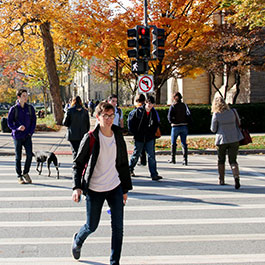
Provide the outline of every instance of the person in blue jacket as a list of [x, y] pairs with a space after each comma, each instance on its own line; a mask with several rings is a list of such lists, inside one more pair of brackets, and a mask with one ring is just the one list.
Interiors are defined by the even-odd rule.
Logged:
[[[26, 89], [21, 89], [17, 91], [17, 104], [11, 107], [8, 114], [8, 126], [12, 131], [12, 135], [14, 142], [16, 160], [15, 158], [16, 166], [16, 171], [19, 184], [32, 183], [32, 181], [28, 173], [29, 173], [32, 159], [32, 136], [35, 130], [36, 124], [36, 116], [34, 107], [27, 103], [28, 97], [28, 93]], [[26, 152], [26, 159], [23, 172], [21, 167], [22, 149], [23, 145]]]

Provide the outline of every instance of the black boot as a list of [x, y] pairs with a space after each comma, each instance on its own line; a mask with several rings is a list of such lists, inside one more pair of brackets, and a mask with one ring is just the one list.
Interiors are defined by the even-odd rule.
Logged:
[[172, 144], [174, 145], [171, 145], [171, 160], [167, 161], [170, 163], [176, 164], [175, 155], [176, 157], [176, 146], [177, 148], [176, 144]]
[[186, 146], [187, 147], [182, 147], [183, 159], [183, 165], [186, 165], [187, 167], [188, 163], [188, 147]]
[[218, 164], [219, 181], [220, 186], [221, 185], [225, 185], [225, 179], [224, 181], [225, 175], [225, 164]]
[[231, 164], [231, 167], [235, 182], [235, 189], [239, 189], [241, 185], [240, 184], [239, 169], [238, 164]]

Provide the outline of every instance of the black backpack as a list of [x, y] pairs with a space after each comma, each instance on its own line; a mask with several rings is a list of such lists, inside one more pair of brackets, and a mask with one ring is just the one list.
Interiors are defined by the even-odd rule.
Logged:
[[2, 132], [6, 133], [10, 133], [11, 131], [11, 130], [8, 126], [7, 118], [3, 117], [1, 119], [1, 124]]

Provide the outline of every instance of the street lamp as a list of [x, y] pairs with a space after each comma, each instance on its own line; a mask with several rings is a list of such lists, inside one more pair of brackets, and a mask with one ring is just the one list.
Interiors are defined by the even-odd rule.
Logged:
[[111, 96], [113, 93], [113, 77], [114, 73], [113, 69], [110, 69], [109, 72], [109, 74], [111, 78]]

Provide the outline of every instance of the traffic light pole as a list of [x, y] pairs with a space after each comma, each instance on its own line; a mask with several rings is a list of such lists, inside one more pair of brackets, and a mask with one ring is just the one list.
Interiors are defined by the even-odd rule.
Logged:
[[[148, 24], [148, 18], [147, 20], [148, 16], [147, 12], [148, 10], [148, 5], [147, 0], [144, 0], [144, 24], [147, 28]], [[145, 70], [145, 74], [148, 74], [149, 67], [148, 62], [148, 58], [144, 58]]]
[[147, 14], [148, 7], [147, 0], [144, 0], [144, 25], [147, 26], [148, 26], [147, 17], [148, 17]]

